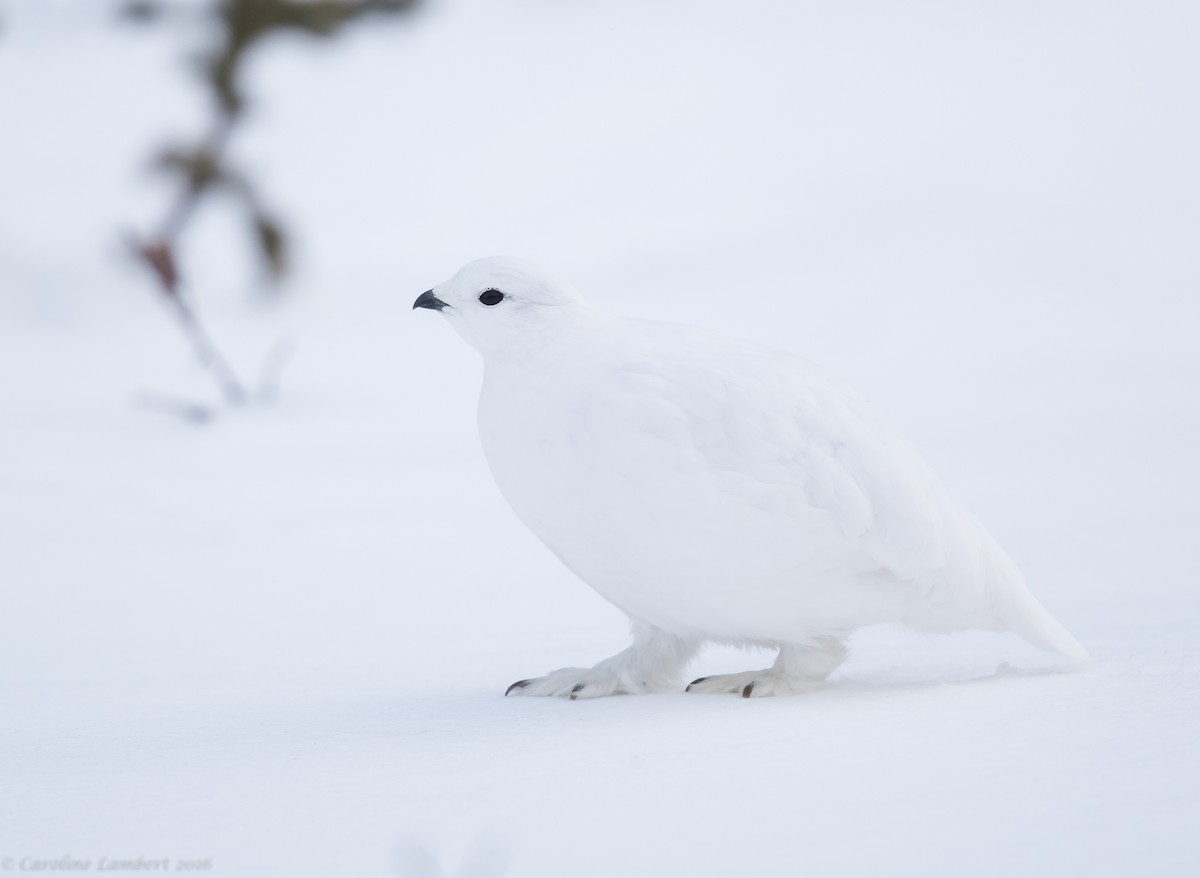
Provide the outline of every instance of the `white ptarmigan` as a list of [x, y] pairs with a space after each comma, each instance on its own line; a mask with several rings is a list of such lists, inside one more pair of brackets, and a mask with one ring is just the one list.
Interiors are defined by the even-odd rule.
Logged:
[[893, 621], [925, 631], [1011, 630], [1038, 647], [1082, 660], [1086, 651], [1035, 599], [1015, 565], [974, 517], [955, 501], [908, 443], [856, 395], [801, 358], [696, 328], [608, 315], [524, 261], [490, 257], [473, 262], [417, 299], [413, 307], [439, 310], [485, 360], [478, 414], [479, 430], [492, 475], [514, 511], [567, 567], [632, 619], [633, 645], [592, 668], [566, 668], [510, 686], [510, 694], [588, 697], [667, 690], [704, 641], [778, 648], [778, 657], [770, 669], [700, 678], [686, 688], [691, 692], [735, 692], [748, 697], [806, 692], [817, 688], [844, 659], [849, 632], [866, 625]]

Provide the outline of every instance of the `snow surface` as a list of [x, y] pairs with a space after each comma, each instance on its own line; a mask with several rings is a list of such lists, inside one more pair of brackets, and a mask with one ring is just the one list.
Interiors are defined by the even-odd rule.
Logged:
[[[193, 131], [202, 107], [169, 38], [111, 26], [101, 3], [10, 0], [0, 10], [0, 868], [26, 858], [209, 858], [219, 876], [1189, 875], [1200, 871], [1200, 603], [1197, 599], [1200, 277], [1198, 7], [1182, 2], [955, 4], [664, 3], [436, 2], [410, 22], [367, 26], [332, 51], [280, 40], [253, 69], [258, 110], [235, 148], [301, 236], [301, 270], [287, 300], [274, 304], [252, 292], [239, 235], [217, 208], [203, 214], [185, 265], [213, 331], [247, 374], [280, 338], [295, 344], [280, 401], [195, 427], [133, 405], [138, 393], [211, 394], [141, 274], [121, 255], [120, 232], [150, 223], [167, 192], [137, 170], [152, 144]], [[559, 666], [597, 661], [626, 645], [623, 617], [568, 574], [515, 520], [490, 482], [474, 432], [477, 359], [434, 315], [409, 312], [412, 299], [470, 257], [509, 252], [547, 263], [610, 309], [716, 327], [801, 352], [837, 371], [895, 419], [1025, 570], [1037, 595], [1093, 653], [1079, 668], [1008, 637], [979, 634], [930, 639], [889, 629], [864, 631], [826, 691], [787, 700], [662, 695], [581, 702], [500, 697], [509, 682]], [[694, 665], [695, 675], [759, 667], [770, 657], [713, 649]]]

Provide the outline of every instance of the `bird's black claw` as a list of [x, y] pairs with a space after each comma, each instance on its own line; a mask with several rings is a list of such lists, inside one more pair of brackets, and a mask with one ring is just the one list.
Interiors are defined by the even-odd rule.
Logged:
[[709, 679], [708, 675], [694, 680], [685, 688], [685, 692], [690, 691], [692, 687], [701, 683]]
[[754, 688], [755, 684], [752, 682], [745, 686], [742, 692], [742, 698], [750, 698]]
[[506, 691], [504, 696], [508, 696], [513, 690], [526, 688], [531, 684], [532, 680], [520, 680], [510, 685]]
[[569, 697], [571, 701], [577, 700], [578, 693], [584, 689], [585, 684], [580, 683], [573, 687], [570, 693]]

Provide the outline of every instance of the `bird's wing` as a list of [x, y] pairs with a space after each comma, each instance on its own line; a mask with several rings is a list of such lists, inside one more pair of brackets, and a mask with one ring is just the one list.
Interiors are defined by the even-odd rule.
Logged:
[[626, 380], [644, 382], [678, 417], [675, 428], [685, 424], [688, 443], [711, 470], [727, 480], [728, 489], [752, 503], [787, 503], [789, 508], [778, 510], [809, 522], [823, 518], [849, 549], [905, 580], [924, 579], [948, 567], [955, 537], [958, 507], [908, 442], [855, 393], [843, 387], [816, 366], [792, 355], [681, 327], [652, 324], [646, 344], [632, 346]]
[[[808, 571], [829, 570], [865, 575], [882, 587], [894, 586], [905, 595], [900, 620], [927, 630], [1012, 629], [1036, 645], [1078, 658], [1087, 655], [1079, 644], [1033, 597], [1018, 569], [977, 520], [951, 496], [908, 441], [861, 398], [805, 359], [686, 327], [631, 320], [636, 327], [616, 337], [621, 353], [597, 358], [620, 373], [605, 384], [615, 389], [611, 408], [591, 406], [599, 418], [621, 423], [622, 436], [631, 424], [641, 439], [631, 460], [631, 476], [644, 475], [649, 447], [655, 469], [674, 470], [680, 478], [658, 477], [665, 487], [694, 485], [698, 473], [715, 480], [724, 508], [730, 499], [759, 513], [725, 520], [762, 522], [772, 529], [771, 543], [789, 540], [806, 545]], [[621, 442], [599, 443], [596, 448], [620, 448]], [[603, 432], [604, 425], [593, 420], [588, 428]]]

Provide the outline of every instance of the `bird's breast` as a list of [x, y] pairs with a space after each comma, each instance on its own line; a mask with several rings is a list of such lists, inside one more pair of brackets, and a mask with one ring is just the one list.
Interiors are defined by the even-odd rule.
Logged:
[[[738, 614], [762, 614], [747, 594], [795, 582], [814, 568], [846, 568], [846, 559], [829, 557], [834, 536], [827, 517], [807, 503], [804, 485], [782, 475], [776, 478], [716, 466], [700, 444], [690, 414], [670, 400], [662, 379], [634, 371], [609, 370], [605, 375], [560, 373], [552, 377], [488, 376], [480, 402], [479, 425], [485, 453], [498, 486], [520, 519], [581, 578], [625, 612], [669, 628], [710, 630], [736, 622]], [[780, 619], [745, 618], [739, 625], [749, 636]]]

